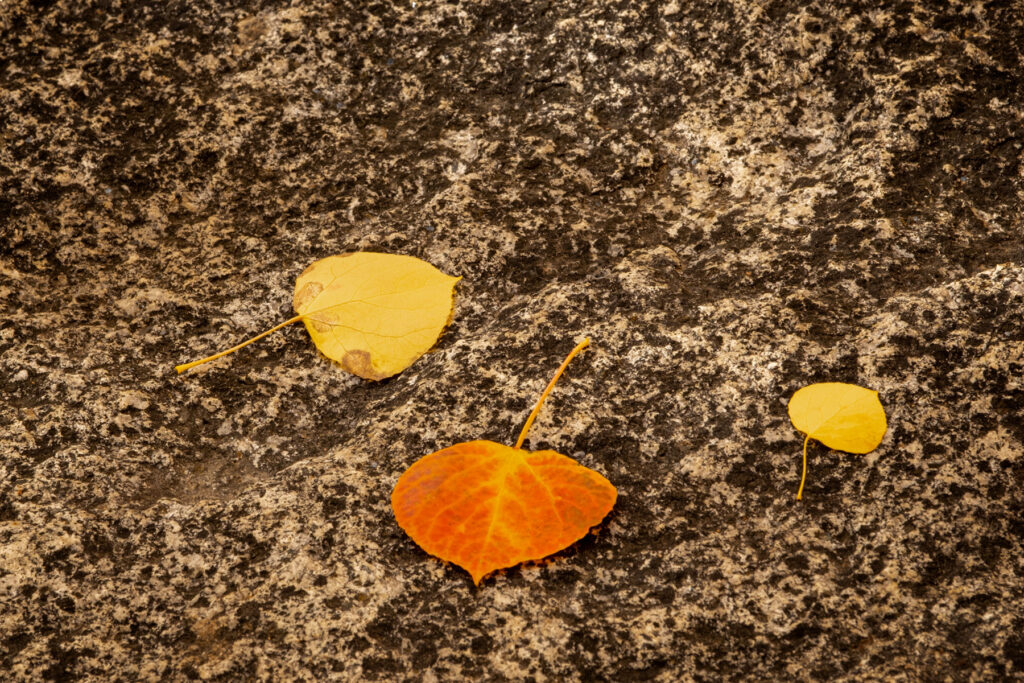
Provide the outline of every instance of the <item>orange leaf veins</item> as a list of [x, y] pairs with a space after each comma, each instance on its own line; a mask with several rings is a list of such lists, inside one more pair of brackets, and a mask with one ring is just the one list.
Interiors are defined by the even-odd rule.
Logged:
[[550, 450], [533, 452], [519, 448], [539, 409], [569, 361], [590, 342], [586, 339], [571, 352], [539, 400], [526, 424], [515, 448], [484, 440], [460, 443], [420, 458], [399, 478], [391, 498], [397, 522], [426, 552], [462, 567], [470, 573], [475, 584], [492, 571], [550, 555], [580, 539], [612, 510], [617, 494], [615, 487], [603, 476], [566, 456]]

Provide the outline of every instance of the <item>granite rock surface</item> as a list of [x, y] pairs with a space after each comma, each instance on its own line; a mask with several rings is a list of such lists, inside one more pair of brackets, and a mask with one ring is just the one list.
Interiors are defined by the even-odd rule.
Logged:
[[[1020, 2], [643, 1], [417, 2], [236, 0], [4, 0], [0, 8], [0, 678], [7, 680], [986, 680], [1024, 677], [1024, 12]], [[616, 508], [589, 537], [550, 559], [498, 572], [475, 588], [465, 572], [426, 555], [395, 525], [388, 498], [397, 477], [422, 454], [476, 437], [510, 443], [560, 359], [585, 334], [593, 344], [570, 368], [533, 429], [528, 446], [558, 450], [605, 474], [620, 490]], [[353, 249], [413, 254], [462, 277], [453, 322], [431, 353], [390, 381], [360, 381], [319, 355], [298, 325], [179, 378], [172, 366], [222, 349], [289, 317], [293, 280], [312, 260]], [[802, 437], [789, 424], [785, 402], [797, 388], [815, 381], [849, 381], [879, 390], [891, 426], [879, 450], [859, 457], [812, 445], [806, 497], [796, 502]]]

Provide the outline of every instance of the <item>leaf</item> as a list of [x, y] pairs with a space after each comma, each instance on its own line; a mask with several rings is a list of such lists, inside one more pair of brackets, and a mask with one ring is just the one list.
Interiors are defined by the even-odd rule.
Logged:
[[805, 434], [803, 457], [803, 473], [797, 499], [802, 498], [807, 466], [806, 453], [808, 441], [813, 438], [829, 448], [857, 454], [864, 454], [873, 450], [881, 443], [887, 428], [885, 411], [878, 397], [878, 392], [855, 385], [844, 383], [817, 383], [802, 388], [795, 392], [788, 403], [788, 412], [794, 427]]
[[176, 367], [178, 373], [231, 353], [285, 326], [302, 321], [319, 350], [346, 370], [366, 379], [380, 380], [401, 372], [432, 347], [451, 318], [455, 285], [461, 278], [446, 275], [425, 261], [410, 256], [365, 252], [354, 252], [326, 257], [311, 264], [297, 279], [293, 304], [298, 315], [232, 348], [209, 357]]
[[469, 572], [476, 584], [491, 571], [553, 554], [579, 540], [611, 510], [616, 498], [616, 490], [605, 477], [552, 450], [531, 452], [488, 441], [481, 440], [460, 443], [421, 458], [401, 476], [391, 497], [397, 523], [428, 553], [461, 566]]
[[617, 496], [616, 488], [603, 476], [566, 456], [550, 450], [531, 452], [520, 448], [538, 412], [570, 360], [590, 343], [585, 339], [571, 352], [548, 385], [528, 419], [514, 448], [484, 440], [460, 443], [422, 457], [400, 477], [390, 498], [398, 525], [427, 553], [467, 569], [475, 584], [492, 571], [550, 555], [579, 540], [611, 511]]

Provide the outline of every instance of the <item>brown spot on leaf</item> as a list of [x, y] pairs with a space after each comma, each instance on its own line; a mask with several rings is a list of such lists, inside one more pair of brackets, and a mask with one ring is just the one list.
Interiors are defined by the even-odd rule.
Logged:
[[346, 352], [341, 361], [341, 364], [344, 369], [363, 378], [373, 380], [380, 380], [385, 379], [388, 375], [381, 374], [375, 371], [372, 366], [370, 353], [364, 350], [354, 350]]
[[322, 310], [304, 316], [305, 320], [312, 325], [313, 329], [317, 332], [327, 334], [338, 321], [337, 317], [331, 312]]
[[303, 308], [322, 292], [324, 288], [322, 284], [318, 282], [309, 282], [296, 293], [293, 302], [293, 306], [296, 312], [303, 314]]

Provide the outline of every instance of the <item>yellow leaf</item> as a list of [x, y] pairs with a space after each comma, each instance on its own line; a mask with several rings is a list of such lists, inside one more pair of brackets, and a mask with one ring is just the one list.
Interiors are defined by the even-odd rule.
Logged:
[[347, 370], [366, 379], [380, 380], [401, 372], [432, 347], [451, 317], [455, 284], [461, 279], [446, 275], [425, 261], [409, 256], [361, 252], [324, 258], [312, 264], [297, 278], [294, 305], [314, 342], [324, 355], [340, 363]]
[[425, 261], [410, 256], [365, 252], [356, 252], [324, 258], [311, 264], [297, 279], [293, 303], [297, 316], [224, 352], [176, 368], [179, 373], [237, 350], [285, 326], [301, 320], [320, 351], [350, 372], [366, 379], [380, 380], [401, 372], [432, 347], [451, 318], [455, 285], [461, 278], [446, 275]]
[[806, 475], [806, 443], [812, 438], [833, 449], [858, 454], [869, 453], [881, 443], [887, 428], [886, 416], [876, 391], [845, 383], [817, 383], [802, 388], [795, 392], [788, 404], [788, 413], [795, 427], [805, 434], [802, 478], [797, 500], [801, 499]]

